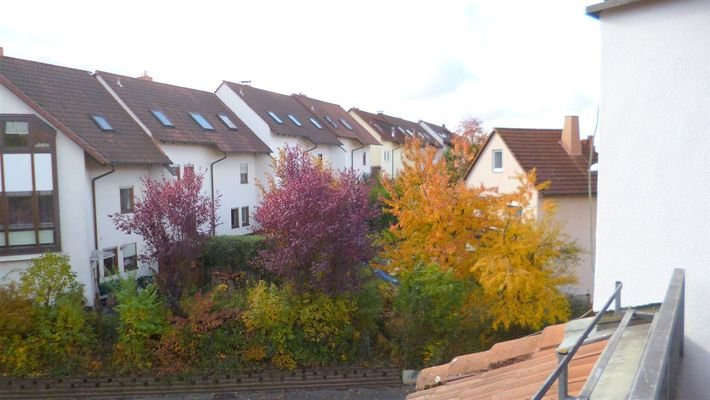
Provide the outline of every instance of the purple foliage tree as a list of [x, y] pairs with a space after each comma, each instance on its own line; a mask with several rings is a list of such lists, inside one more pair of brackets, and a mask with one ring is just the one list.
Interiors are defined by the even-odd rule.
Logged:
[[314, 289], [332, 294], [356, 288], [360, 282], [360, 269], [371, 259], [373, 253], [368, 232], [368, 221], [377, 216], [377, 211], [369, 200], [369, 185], [352, 171], [334, 171], [318, 162], [299, 147], [285, 147], [274, 164], [275, 176], [268, 181], [268, 188], [262, 188], [263, 202], [255, 214], [255, 219], [269, 246], [258, 257], [265, 269], [291, 282], [300, 290]]
[[214, 211], [219, 207], [219, 196], [214, 201], [201, 193], [203, 175], [187, 170], [181, 180], [168, 179], [156, 180], [148, 177], [142, 180], [144, 187], [141, 198], [135, 202], [133, 214], [114, 214], [110, 216], [118, 229], [129, 234], [134, 232], [142, 236], [146, 245], [146, 252], [140, 255], [141, 261], [158, 264], [158, 284], [166, 293], [171, 302], [176, 301], [180, 294], [180, 288], [184, 272], [199, 256], [202, 252], [206, 241], [217, 222]]

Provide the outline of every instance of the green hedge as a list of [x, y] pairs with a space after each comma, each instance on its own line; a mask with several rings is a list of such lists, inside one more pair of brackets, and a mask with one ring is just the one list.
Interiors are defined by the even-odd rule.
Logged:
[[212, 270], [235, 271], [254, 271], [257, 269], [253, 263], [259, 252], [265, 248], [265, 242], [263, 237], [258, 235], [234, 236], [225, 235], [212, 237], [207, 243], [205, 252], [203, 256], [204, 266]]

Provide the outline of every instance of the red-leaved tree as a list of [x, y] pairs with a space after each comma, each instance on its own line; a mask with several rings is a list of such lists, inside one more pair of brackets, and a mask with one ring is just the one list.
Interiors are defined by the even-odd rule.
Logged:
[[269, 246], [258, 257], [265, 269], [292, 283], [299, 290], [319, 290], [329, 294], [333, 294], [354, 289], [359, 285], [361, 269], [373, 255], [368, 230], [368, 222], [378, 214], [369, 200], [369, 185], [352, 171], [334, 171], [315, 160], [300, 147], [287, 147], [279, 152], [279, 157], [274, 163], [275, 176], [269, 179], [267, 188], [262, 187], [264, 201], [255, 213], [255, 219]]
[[214, 210], [219, 207], [219, 196], [214, 201], [201, 193], [203, 175], [187, 170], [181, 180], [144, 178], [142, 195], [135, 203], [133, 214], [114, 214], [110, 216], [118, 229], [129, 234], [134, 232], [142, 236], [146, 245], [146, 252], [140, 255], [141, 261], [158, 264], [158, 284], [168, 297], [171, 303], [176, 302], [180, 295], [183, 276], [185, 271], [199, 256], [211, 231], [217, 223]]

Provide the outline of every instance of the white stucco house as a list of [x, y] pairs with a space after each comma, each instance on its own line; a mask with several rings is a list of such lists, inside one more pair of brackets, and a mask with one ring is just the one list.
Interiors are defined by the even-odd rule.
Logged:
[[[496, 189], [503, 194], [516, 191], [519, 186], [518, 176], [535, 168], [537, 176], [538, 183], [549, 181], [550, 185], [547, 189], [535, 192], [532, 197], [529, 211], [539, 217], [542, 211], [543, 200], [553, 200], [557, 206], [556, 220], [560, 223], [563, 233], [576, 242], [582, 251], [579, 262], [572, 271], [578, 280], [578, 284], [562, 289], [568, 293], [577, 296], [585, 296], [590, 302], [594, 286], [592, 240], [595, 223], [596, 197], [596, 173], [588, 174], [590, 152], [592, 148], [590, 139], [580, 140], [578, 117], [565, 117], [564, 129], [531, 129], [495, 128], [472, 164], [465, 177], [466, 185], [470, 187], [482, 186]], [[592, 153], [592, 161], [596, 161], [596, 153]]]
[[[287, 146], [299, 146], [336, 169], [346, 168], [346, 151], [338, 137], [326, 128], [326, 123], [301, 104], [295, 97], [252, 87], [252, 86], [225, 81], [218, 88], [215, 93], [261, 140], [275, 152]], [[269, 161], [257, 166], [257, 170], [269, 173], [271, 165]]]
[[220, 235], [240, 235], [250, 233], [253, 227], [251, 216], [260, 200], [260, 193], [256, 184], [256, 177], [264, 171], [256, 167], [269, 163], [271, 149], [213, 93], [156, 82], [147, 77], [135, 78], [98, 71], [95, 76], [116, 100], [172, 160], [171, 168], [178, 180], [187, 167], [204, 174], [203, 193], [213, 199], [219, 196], [220, 206], [217, 210], [218, 224], [214, 233]]
[[624, 283], [622, 302], [627, 306], [661, 302], [674, 267], [686, 270], [684, 355], [677, 397], [684, 399], [707, 398], [707, 372], [710, 368], [710, 331], [708, 327], [707, 308], [710, 303], [710, 175], [706, 172], [710, 157], [710, 2], [703, 0], [672, 1], [668, 0], [605, 1], [587, 8], [589, 14], [599, 19], [601, 30], [601, 88], [597, 254], [594, 306], [598, 308], [612, 292], [614, 280]]
[[18, 59], [4, 56], [0, 48], [0, 170], [2, 186], [0, 192], [0, 275], [13, 277], [14, 272], [29, 265], [30, 260], [45, 252], [61, 252], [68, 256], [79, 281], [85, 286], [87, 300], [91, 303], [96, 295], [97, 284], [101, 279], [129, 271], [148, 274], [148, 268], [137, 259], [144, 246], [140, 237], [119, 232], [113, 226], [108, 214], [132, 212], [134, 194], [141, 190], [141, 176], [159, 177], [165, 175], [171, 160], [109, 94], [91, 72]]
[[363, 128], [379, 142], [382, 146], [371, 146], [372, 165], [383, 174], [393, 177], [404, 167], [403, 158], [404, 145], [408, 139], [417, 137], [425, 144], [436, 147], [440, 154], [445, 147], [429, 131], [420, 124], [381, 113], [374, 114], [353, 107], [349, 113]]

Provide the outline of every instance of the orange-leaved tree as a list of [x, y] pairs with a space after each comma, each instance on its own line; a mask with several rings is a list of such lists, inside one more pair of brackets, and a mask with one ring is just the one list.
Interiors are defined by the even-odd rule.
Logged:
[[446, 151], [444, 156], [449, 173], [453, 181], [458, 181], [463, 179], [468, 169], [487, 140], [488, 134], [484, 133], [481, 121], [476, 118], [469, 118], [460, 122], [459, 126], [456, 131], [451, 137], [451, 146]]
[[566, 298], [557, 290], [560, 285], [574, 282], [574, 278], [567, 273], [566, 267], [576, 260], [577, 248], [562, 235], [554, 220], [554, 208], [552, 204], [546, 205], [538, 219], [530, 206], [534, 192], [543, 189], [544, 185], [535, 185], [535, 171], [520, 177], [520, 189], [513, 193], [499, 193], [495, 190], [482, 187], [469, 188], [460, 180], [452, 180], [445, 161], [435, 159], [436, 150], [415, 140], [406, 144], [404, 168], [393, 182], [383, 181], [390, 198], [383, 201], [398, 221], [390, 227], [390, 241], [383, 246], [381, 266], [394, 273], [411, 270], [417, 262], [436, 264], [444, 270], [450, 270], [460, 279], [473, 280], [479, 289], [475, 296], [477, 302], [484, 302], [493, 328], [516, 326], [534, 328], [566, 318], [569, 312]]

